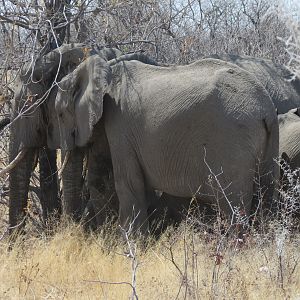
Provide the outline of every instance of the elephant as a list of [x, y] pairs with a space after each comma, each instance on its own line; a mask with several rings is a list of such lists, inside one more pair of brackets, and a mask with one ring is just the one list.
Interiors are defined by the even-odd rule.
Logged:
[[[53, 107], [57, 91], [56, 82], [75, 68], [82, 60], [91, 55], [98, 55], [107, 61], [116, 58], [122, 54], [119, 49], [103, 47], [90, 48], [83, 44], [66, 44], [37, 59], [34, 66], [25, 66], [18, 77], [15, 87], [15, 95], [13, 106], [14, 115], [11, 127], [10, 150], [10, 164], [7, 169], [0, 172], [0, 176], [9, 170], [10, 174], [10, 188], [9, 223], [12, 232], [23, 227], [25, 214], [30, 176], [37, 151], [49, 162], [46, 167], [51, 169], [40, 168], [41, 178], [40, 184], [43, 192], [42, 184], [47, 184], [47, 174], [56, 172], [56, 154], [50, 149], [57, 149], [52, 140], [52, 132], [54, 127], [58, 125]], [[85, 203], [81, 196], [83, 183], [82, 172], [72, 172], [79, 169], [77, 166], [81, 166], [86, 149], [78, 147], [68, 154], [68, 160], [65, 167], [65, 172], [62, 172], [63, 192], [63, 209], [65, 214], [73, 216], [81, 216]], [[54, 182], [50, 195], [42, 195], [41, 202], [44, 218], [56, 211], [60, 213], [62, 209], [60, 200], [57, 194], [57, 182]], [[66, 153], [62, 153], [63, 161]]]
[[[83, 216], [82, 212], [84, 208], [84, 223], [88, 223], [90, 227], [95, 228], [103, 224], [107, 217], [113, 217], [117, 214], [119, 203], [114, 187], [112, 165], [110, 150], [107, 143], [103, 125], [98, 124], [99, 130], [95, 130], [88, 144], [83, 147], [76, 147], [69, 152], [68, 164], [65, 167], [63, 173], [65, 178], [74, 178], [70, 181], [64, 182], [64, 187], [63, 192], [65, 198], [69, 199], [66, 204], [65, 209], [68, 215], [72, 216], [75, 221], [81, 220]], [[144, 57], [140, 52], [123, 55], [119, 50], [112, 48], [103, 48], [93, 53], [112, 63], [128, 59], [139, 59], [148, 64], [156, 65], [157, 64], [154, 60]], [[80, 176], [83, 168], [83, 158], [86, 152], [88, 156], [87, 165], [87, 188], [89, 192], [89, 200], [83, 207], [78, 205], [82, 196], [81, 191], [83, 183]], [[157, 195], [153, 192], [151, 196], [151, 202], [156, 203]], [[59, 140], [49, 146], [52, 148], [57, 148], [59, 144]], [[73, 179], [78, 178], [77, 182]]]
[[272, 158], [278, 157], [278, 123], [275, 108], [267, 92], [253, 75], [230, 63], [213, 59], [202, 60], [186, 66], [177, 66], [163, 67], [144, 63], [143, 54], [137, 60], [117, 59], [108, 62], [95, 54], [82, 62], [78, 67], [59, 82], [59, 89], [55, 102], [55, 109], [58, 121], [53, 136], [59, 140], [61, 149], [69, 151], [86, 146], [100, 125], [108, 146], [112, 160], [116, 192], [119, 200], [119, 221], [122, 228], [147, 233], [149, 228], [147, 212], [153, 190], [158, 190], [173, 196], [186, 198], [196, 196], [206, 203], [218, 203], [227, 217], [232, 221], [237, 218], [235, 207], [240, 207], [249, 215], [256, 187], [253, 181], [258, 165], [262, 175], [260, 188], [267, 190], [264, 201], [266, 205], [270, 204], [274, 188], [274, 179], [278, 178], [278, 167]]
[[[53, 125], [56, 121], [54, 111], [54, 101], [57, 90], [55, 84], [85, 58], [85, 46], [81, 44], [72, 44], [68, 45], [64, 45], [37, 59], [33, 65], [26, 65], [21, 71], [16, 82], [15, 89], [15, 96], [13, 102], [13, 112], [12, 121], [10, 125], [10, 143], [9, 148], [10, 164], [6, 169], [1, 171], [2, 175], [6, 170], [10, 172], [9, 180], [10, 188], [9, 196], [10, 200], [9, 209], [9, 222], [11, 233], [22, 228], [24, 224], [25, 210], [26, 212], [29, 182], [36, 154], [41, 149], [48, 151], [47, 145], [51, 139], [52, 129]], [[44, 211], [46, 215], [60, 209], [61, 205], [54, 188], [46, 198], [49, 203], [41, 203], [44, 210], [45, 206], [49, 211]], [[50, 168], [56, 169], [56, 166], [50, 165]], [[57, 185], [56, 181], [53, 185]]]
[[243, 56], [231, 54], [225, 54], [221, 55], [211, 55], [209, 57], [233, 63], [247, 71], [255, 75], [268, 92], [279, 114], [283, 114], [294, 108], [300, 107], [300, 79], [293, 74], [285, 67], [275, 63], [268, 59], [258, 58], [247, 56]]

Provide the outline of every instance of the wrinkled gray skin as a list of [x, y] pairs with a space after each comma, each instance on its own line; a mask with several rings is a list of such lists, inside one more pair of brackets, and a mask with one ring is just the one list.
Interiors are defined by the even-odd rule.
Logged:
[[210, 57], [219, 59], [233, 63], [247, 71], [255, 75], [268, 92], [277, 110], [278, 114], [283, 114], [294, 108], [300, 107], [300, 81], [297, 77], [292, 80], [293, 74], [288, 69], [281, 65], [275, 63], [270, 60], [261, 58], [256, 58], [248, 56], [242, 56], [230, 54], [225, 54], [221, 55], [212, 55]]
[[225, 191], [233, 206], [243, 207], [247, 215], [250, 211], [253, 195], [255, 191], [253, 182], [254, 172], [257, 168], [257, 162], [261, 160], [260, 171], [267, 175], [263, 177], [262, 187], [268, 187], [268, 191], [271, 195], [273, 191], [271, 176], [277, 178], [278, 170], [272, 158], [278, 157], [278, 125], [276, 112], [268, 94], [253, 76], [232, 64], [213, 59], [203, 60], [187, 66], [175, 66], [166, 68], [148, 65], [137, 61], [125, 61], [110, 65], [98, 56], [93, 56], [87, 59], [61, 81], [55, 107], [58, 117], [60, 133], [54, 131], [54, 136], [60, 139], [62, 149], [69, 150], [87, 145], [92, 136], [94, 127], [100, 120], [103, 124], [112, 158], [115, 186], [120, 203], [119, 212], [120, 223], [123, 228], [128, 229], [129, 223], [134, 219], [134, 228], [146, 232], [148, 227], [147, 212], [149, 205], [149, 198], [154, 189], [162, 191], [174, 196], [188, 198], [195, 194], [208, 203], [219, 201], [220, 206], [227, 216], [231, 216], [232, 212], [218, 185], [209, 175], [213, 172], [218, 175], [222, 169], [223, 174], [218, 176], [218, 181]]
[[295, 108], [284, 114], [278, 115], [279, 129], [279, 155], [287, 161], [292, 169], [300, 167], [300, 113], [299, 108]]

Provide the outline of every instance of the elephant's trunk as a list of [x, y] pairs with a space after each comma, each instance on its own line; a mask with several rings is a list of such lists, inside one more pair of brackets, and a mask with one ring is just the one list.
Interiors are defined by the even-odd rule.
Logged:
[[[76, 148], [69, 152], [69, 156], [67, 160], [64, 164], [64, 169], [62, 173], [63, 191], [63, 213], [68, 216], [71, 216], [75, 221], [79, 221], [82, 215], [83, 207], [82, 199], [81, 195], [82, 191], [83, 181], [82, 176], [83, 166], [84, 150], [80, 148]], [[62, 161], [64, 161], [66, 156], [68, 152], [64, 152], [62, 156]]]
[[[9, 219], [10, 233], [20, 231], [24, 226], [24, 220], [28, 199], [28, 193], [30, 180], [36, 148], [29, 148], [25, 153], [23, 159], [10, 171], [9, 184], [9, 196], [10, 200], [9, 209]], [[13, 161], [15, 159], [17, 151], [17, 147], [15, 146], [13, 141], [11, 141], [10, 148], [10, 161]]]

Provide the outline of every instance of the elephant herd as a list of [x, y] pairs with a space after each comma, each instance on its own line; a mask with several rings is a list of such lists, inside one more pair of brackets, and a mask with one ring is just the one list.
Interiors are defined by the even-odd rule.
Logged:
[[[103, 48], [100, 52], [80, 44], [66, 44], [38, 59], [34, 66], [24, 68], [20, 73], [15, 89], [13, 122], [11, 126], [9, 178], [10, 182], [9, 225], [13, 228], [20, 227], [25, 213], [29, 183], [37, 149], [44, 147], [62, 150], [62, 168], [63, 212], [79, 221], [84, 212], [94, 211], [98, 225], [104, 222], [108, 197], [105, 193], [105, 185], [113, 173], [114, 187], [117, 197], [113, 197], [118, 206], [119, 221], [122, 228], [138, 230], [145, 234], [149, 228], [149, 212], [159, 206], [160, 198], [157, 190], [169, 199], [168, 204], [195, 197], [204, 203], [218, 205], [226, 217], [233, 223], [238, 218], [237, 208], [242, 209], [248, 217], [256, 205], [258, 194], [262, 195], [263, 208], [270, 209], [277, 180], [279, 176], [279, 168], [275, 159], [283, 153], [293, 167], [300, 166], [300, 149], [298, 138], [300, 134], [300, 120], [298, 108], [300, 104], [300, 79], [291, 79], [291, 74], [284, 68], [268, 60], [230, 55], [209, 57], [184, 66], [162, 66], [141, 53], [123, 55], [119, 50]], [[86, 182], [90, 197], [89, 202], [82, 205], [83, 172], [86, 168]]]

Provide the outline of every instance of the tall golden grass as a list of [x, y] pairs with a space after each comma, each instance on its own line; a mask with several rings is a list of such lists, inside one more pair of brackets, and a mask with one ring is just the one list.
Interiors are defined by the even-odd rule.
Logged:
[[117, 236], [115, 226], [98, 233], [85, 233], [81, 226], [63, 222], [64, 225], [59, 225], [51, 235], [29, 233], [17, 241], [12, 250], [8, 251], [8, 240], [2, 239], [0, 249], [0, 299], [137, 299], [198, 299], [300, 299], [300, 267], [299, 236], [290, 236], [283, 238], [274, 231], [272, 235], [250, 235], [244, 244], [228, 239], [222, 243], [218, 236], [204, 232], [196, 232], [186, 224], [182, 224], [178, 229], [169, 229], [157, 241], [131, 242], [130, 246]]

